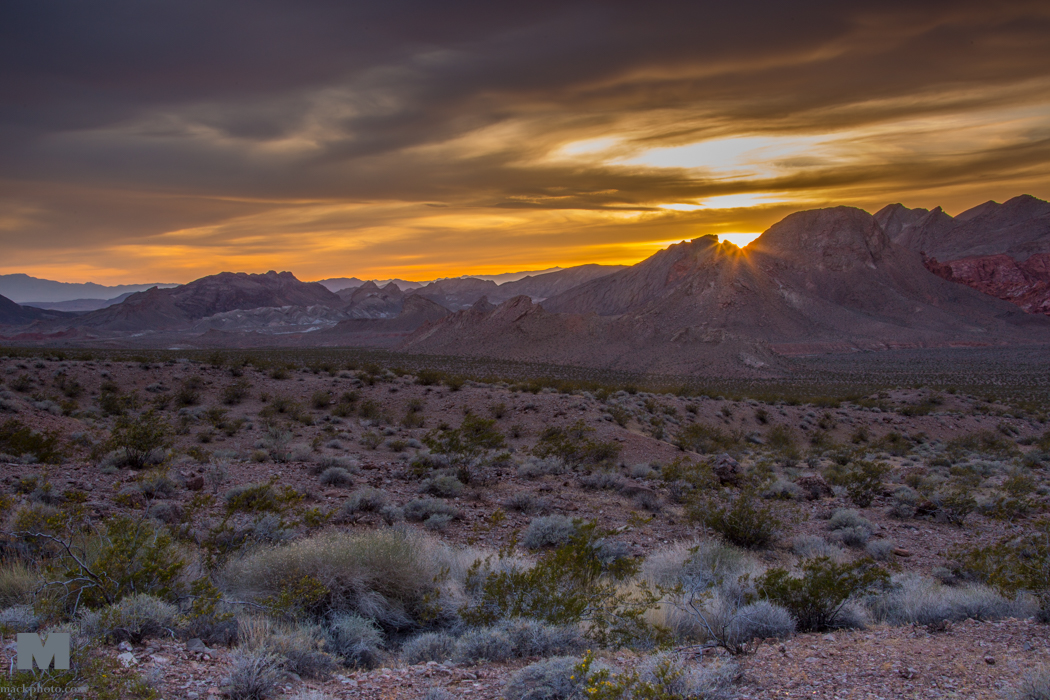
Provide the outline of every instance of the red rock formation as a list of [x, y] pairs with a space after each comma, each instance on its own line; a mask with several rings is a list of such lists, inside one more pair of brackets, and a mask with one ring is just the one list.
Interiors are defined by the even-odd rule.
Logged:
[[942, 263], [933, 258], [923, 257], [924, 264], [928, 270], [946, 280], [964, 284], [982, 292], [1010, 302], [1030, 313], [1050, 314], [1050, 254], [1040, 253], [1018, 262], [1006, 254], [983, 256], [974, 256]]

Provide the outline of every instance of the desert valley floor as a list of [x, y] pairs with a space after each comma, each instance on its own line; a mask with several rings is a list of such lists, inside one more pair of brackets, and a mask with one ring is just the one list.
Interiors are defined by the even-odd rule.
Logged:
[[[522, 562], [557, 552], [566, 531], [594, 522], [602, 548], [639, 569], [622, 587], [694, 581], [682, 572], [709, 565], [723, 577], [758, 576], [822, 556], [827, 563], [871, 562], [893, 579], [846, 602], [845, 615], [819, 630], [778, 635], [733, 655], [713, 643], [671, 593], [644, 618], [672, 630], [662, 644], [568, 642], [554, 655], [503, 646], [501, 652], [461, 650], [474, 626], [447, 619], [429, 626], [386, 619], [370, 653], [318, 669], [303, 661], [276, 681], [274, 698], [499, 698], [513, 691], [515, 673], [546, 656], [580, 655], [590, 646], [615, 672], [629, 672], [664, 646], [686, 669], [709, 669], [723, 684], [702, 697], [781, 698], [1005, 698], [1050, 659], [1050, 627], [1038, 621], [1038, 601], [1027, 594], [985, 584], [968, 553], [1038, 534], [1041, 514], [1050, 505], [1050, 435], [1044, 401], [1017, 397], [1020, 389], [981, 393], [904, 383], [860, 395], [708, 395], [562, 380], [471, 380], [431, 368], [412, 371], [391, 364], [261, 359], [249, 353], [194, 356], [172, 352], [130, 357], [97, 352], [12, 351], [0, 361], [0, 473], [6, 508], [8, 561], [62, 556], [28, 534], [75, 510], [95, 528], [122, 515], [174, 533], [174, 545], [187, 561], [169, 587], [204, 578], [217, 584], [222, 605], [239, 618], [239, 642], [218, 632], [189, 632], [170, 621], [161, 631], [124, 635], [113, 632], [97, 653], [110, 660], [116, 676], [144, 678], [161, 698], [209, 697], [227, 692], [239, 645], [265, 645], [281, 623], [280, 596], [309, 596], [289, 586], [268, 590], [266, 575], [251, 572], [252, 559], [334, 535], [399, 532], [445, 563], [443, 589], [451, 607], [466, 610], [479, 594], [466, 583], [466, 561]], [[704, 518], [711, 511], [750, 498], [753, 514], [775, 519], [768, 540], [744, 550], [719, 544], [719, 524]], [[27, 560], [20, 585], [9, 571], [1, 623], [10, 632], [47, 618], [24, 607], [54, 569]], [[165, 428], [163, 447], [145, 455], [142, 466], [113, 442], [147, 415]], [[421, 649], [418, 632], [444, 635], [448, 653]], [[876, 465], [874, 482], [862, 483], [863, 465]]]

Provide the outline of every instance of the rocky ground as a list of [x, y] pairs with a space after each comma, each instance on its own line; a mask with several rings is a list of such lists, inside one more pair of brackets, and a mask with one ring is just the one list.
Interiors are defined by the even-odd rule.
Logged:
[[[303, 513], [335, 514], [353, 490], [368, 486], [384, 492], [390, 504], [399, 507], [420, 496], [421, 481], [412, 464], [435, 428], [460, 426], [467, 414], [491, 420], [507, 442], [449, 502], [458, 512], [455, 520], [432, 529], [450, 544], [497, 547], [512, 543], [538, 514], [562, 514], [595, 522], [639, 558], [671, 543], [711, 535], [689, 519], [674, 484], [660, 477], [660, 468], [679, 458], [717, 459], [679, 449], [674, 438], [693, 423], [718, 428], [733, 441], [720, 449], [739, 475], [763, 473], [766, 484], [826, 478], [839, 452], [884, 462], [890, 467], [882, 488], [869, 507], [858, 508], [839, 487], [813, 500], [795, 489], [787, 500], [775, 500], [788, 522], [773, 548], [757, 554], [764, 564], [790, 566], [796, 559], [791, 543], [801, 535], [828, 536], [827, 520], [836, 509], [853, 508], [871, 523], [871, 538], [892, 543], [885, 566], [898, 572], [944, 575], [958, 547], [988, 544], [1025, 530], [1050, 503], [1045, 458], [1046, 414], [1036, 408], [923, 389], [889, 389], [842, 403], [811, 404], [605, 390], [567, 393], [499, 382], [487, 384], [395, 373], [377, 367], [231, 367], [184, 361], [160, 363], [56, 360], [43, 357], [0, 359], [0, 419], [58, 435], [62, 456], [45, 465], [26, 454], [0, 457], [0, 481], [15, 504], [34, 498], [26, 476], [59, 492], [83, 492], [86, 507], [98, 518], [155, 507], [160, 500], [175, 514], [192, 509], [197, 523], [218, 520], [229, 489], [269, 480], [302, 496], [286, 523], [297, 536], [313, 529]], [[757, 653], [739, 658], [741, 674], [733, 689], [740, 698], [998, 698], [1017, 685], [1023, 674], [1050, 660], [1050, 628], [1027, 619], [990, 622], [964, 620], [933, 631], [916, 626], [869, 625], [867, 629], [804, 635], [762, 645]], [[448, 688], [453, 697], [497, 698], [511, 674], [529, 660], [471, 666], [448, 664], [403, 665], [393, 655], [381, 669], [338, 672], [325, 682], [289, 678], [278, 698], [317, 690], [322, 698], [418, 698], [432, 687]], [[168, 638], [105, 651], [152, 682], [164, 699], [219, 696], [232, 651]], [[107, 443], [120, 410], [138, 414], [152, 407], [171, 427], [173, 438], [162, 464], [174, 486], [159, 499], [141, 493], [142, 474], [121, 468]], [[532, 451], [545, 428], [579, 422], [592, 429], [591, 439], [619, 447], [619, 453], [603, 484], [586, 473], [544, 473]], [[941, 472], [953, 479], [962, 469], [972, 476], [978, 507], [962, 527], [934, 518], [892, 516], [896, 491], [905, 483], [922, 490]], [[989, 507], [1020, 468], [1029, 476], [1025, 512], [1004, 519]], [[1010, 454], [970, 452], [938, 463], [969, 435], [999, 436]], [[387, 527], [380, 513], [363, 513], [325, 527], [353, 530]], [[609, 662], [630, 668], [636, 658], [629, 652], [606, 652]], [[319, 476], [332, 468], [344, 468], [350, 478], [325, 485]], [[528, 493], [536, 507], [523, 513], [511, 504]], [[774, 448], [773, 430], [777, 428], [792, 444]]]

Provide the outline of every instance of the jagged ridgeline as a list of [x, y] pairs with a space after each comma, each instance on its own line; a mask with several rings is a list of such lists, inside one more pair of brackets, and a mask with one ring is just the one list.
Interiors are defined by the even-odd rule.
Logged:
[[1050, 203], [1026, 195], [1002, 203], [988, 202], [953, 218], [942, 211], [889, 205], [874, 215], [849, 206], [798, 212], [772, 226], [744, 250], [709, 235], [674, 245], [630, 267], [587, 265], [528, 276], [503, 284], [475, 278], [449, 279], [423, 284], [392, 280], [382, 284], [350, 278], [307, 284], [288, 272], [259, 274], [223, 273], [172, 288], [151, 288], [100, 310], [70, 313], [5, 303], [0, 310], [4, 342], [53, 345], [104, 344], [119, 347], [372, 347], [414, 354], [488, 358], [673, 375], [769, 376], [787, 372], [789, 357], [905, 349], [1021, 347], [1050, 341]]

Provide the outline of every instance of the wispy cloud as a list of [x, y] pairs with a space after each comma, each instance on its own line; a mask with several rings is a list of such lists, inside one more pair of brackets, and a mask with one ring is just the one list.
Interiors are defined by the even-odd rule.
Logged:
[[190, 1], [143, 4], [127, 1], [77, 6], [34, 3], [0, 9], [0, 250], [0, 271], [115, 282], [155, 279], [183, 281], [224, 269], [291, 269], [304, 278], [349, 274], [428, 277], [593, 262], [634, 262], [667, 243], [709, 233], [751, 236], [791, 211], [833, 203], [875, 208], [892, 201], [955, 210], [1024, 192], [1050, 197], [1050, 85], [1043, 58], [1050, 53], [1050, 11], [1044, 3], [875, 2], [858, 9], [839, 3], [545, 3], [516, 7], [469, 3], [211, 3]]

